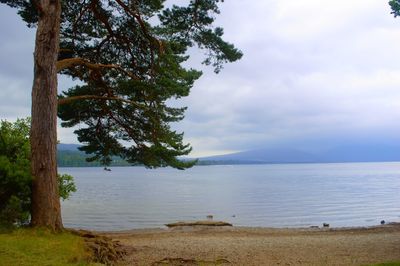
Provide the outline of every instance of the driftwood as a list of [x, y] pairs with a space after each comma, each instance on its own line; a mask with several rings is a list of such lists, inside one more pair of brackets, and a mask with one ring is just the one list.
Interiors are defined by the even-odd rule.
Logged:
[[218, 221], [212, 221], [209, 220], [205, 221], [195, 221], [183, 222], [179, 222], [167, 224], [165, 225], [170, 228], [184, 226], [232, 226], [232, 224], [226, 222]]

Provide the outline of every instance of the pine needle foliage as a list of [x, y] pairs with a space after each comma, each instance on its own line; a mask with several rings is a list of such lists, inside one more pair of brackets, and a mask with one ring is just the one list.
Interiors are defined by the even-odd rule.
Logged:
[[[191, 167], [196, 162], [178, 160], [179, 156], [190, 154], [191, 146], [183, 142], [183, 134], [172, 129], [170, 124], [184, 119], [185, 107], [178, 108], [168, 105], [169, 100], [187, 96], [195, 81], [201, 76], [201, 72], [183, 66], [189, 57], [188, 49], [196, 47], [205, 51], [204, 64], [212, 66], [217, 73], [221, 70], [224, 63], [241, 59], [242, 53], [231, 44], [223, 40], [223, 29], [214, 26], [215, 16], [220, 13], [218, 5], [221, 0], [190, 0], [186, 6], [171, 5], [163, 0], [80, 0], [78, 1], [62, 1], [62, 21], [60, 27], [60, 54], [57, 66], [59, 72], [80, 81], [79, 85], [70, 88], [59, 96], [59, 109], [58, 114], [64, 127], [80, 126], [75, 132], [83, 145], [82, 150], [91, 155], [89, 161], [99, 160], [105, 165], [110, 165], [113, 156], [119, 156], [133, 164], [143, 164], [148, 167], [171, 166], [180, 169]], [[0, 0], [1, 2], [18, 9], [21, 17], [31, 28], [35, 26], [41, 14], [34, 1], [22, 0]]]

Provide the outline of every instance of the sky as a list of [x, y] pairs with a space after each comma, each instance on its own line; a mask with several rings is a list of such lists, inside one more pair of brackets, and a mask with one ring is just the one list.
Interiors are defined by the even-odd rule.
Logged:
[[[214, 155], [253, 149], [281, 146], [289, 146], [308, 150], [325, 149], [331, 146], [357, 142], [400, 143], [400, 31], [400, 18], [394, 19], [387, 1], [377, 0], [341, 0], [331, 1], [309, 0], [264, 0], [254, 1], [226, 0], [221, 6], [221, 14], [217, 17], [216, 25], [224, 27], [226, 40], [236, 45], [244, 54], [242, 60], [225, 66], [219, 75], [213, 73], [213, 69], [199, 64], [202, 53], [193, 52], [193, 57], [188, 64], [202, 70], [204, 74], [192, 89], [190, 96], [173, 104], [188, 106], [185, 119], [172, 127], [185, 132], [185, 141], [193, 145], [193, 157]], [[29, 30], [11, 8], [0, 5], [0, 119], [14, 120], [18, 117], [29, 117], [32, 77], [34, 30]], [[62, 143], [78, 143], [72, 129], [59, 128], [58, 137]], [[66, 78], [60, 77], [60, 91], [71, 84]]]

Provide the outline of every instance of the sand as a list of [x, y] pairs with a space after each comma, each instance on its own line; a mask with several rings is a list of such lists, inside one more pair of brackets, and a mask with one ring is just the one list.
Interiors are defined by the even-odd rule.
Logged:
[[220, 227], [198, 226], [179, 227], [171, 229], [152, 229], [102, 233], [119, 241], [127, 247], [128, 253], [126, 260], [122, 265], [365, 265], [385, 262], [400, 261], [400, 224], [387, 225], [365, 228], [327, 228], [283, 229], [236, 227]]

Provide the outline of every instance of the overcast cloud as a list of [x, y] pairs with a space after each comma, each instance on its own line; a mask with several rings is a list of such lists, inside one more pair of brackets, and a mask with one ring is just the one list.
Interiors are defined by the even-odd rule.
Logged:
[[[386, 0], [342, 0], [330, 1], [308, 0], [274, 0], [250, 1], [228, 0], [223, 3], [216, 23], [224, 28], [226, 39], [234, 44], [245, 53], [241, 61], [226, 66], [218, 76], [210, 69], [199, 67], [205, 72], [193, 89], [191, 95], [178, 103], [189, 107], [184, 121], [176, 125], [177, 129], [185, 132], [186, 140], [192, 144], [194, 149], [193, 156], [216, 154], [277, 145], [290, 145], [299, 147], [318, 148], [352, 140], [381, 141], [400, 141], [400, 68], [400, 19], [394, 19]], [[0, 9], [0, 33], [2, 37], [0, 44], [0, 119], [12, 119], [28, 116], [30, 112], [30, 92], [32, 80], [32, 59], [34, 31], [27, 29], [13, 10], [2, 5]], [[77, 142], [71, 130], [59, 129], [59, 138], [62, 142], [69, 143]], [[199, 55], [195, 54], [191, 63], [196, 66]], [[66, 87], [69, 83], [62, 79], [59, 87]]]

